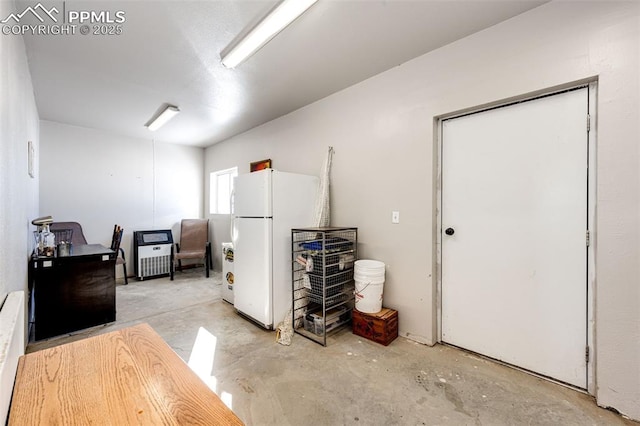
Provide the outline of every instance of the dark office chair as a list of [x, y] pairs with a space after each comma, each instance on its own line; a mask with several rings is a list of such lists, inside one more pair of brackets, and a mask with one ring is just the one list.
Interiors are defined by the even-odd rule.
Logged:
[[56, 235], [56, 243], [60, 242], [63, 237], [66, 240], [67, 236], [71, 238], [71, 241], [67, 241], [65, 242], [70, 242], [74, 245], [86, 245], [87, 241], [83, 233], [81, 225], [77, 222], [53, 222], [50, 226], [50, 231]]
[[125, 285], [128, 285], [128, 281], [126, 265], [125, 252], [120, 246], [124, 230], [124, 229], [117, 225], [115, 225], [114, 228], [111, 245], [110, 247], [115, 253], [111, 256], [115, 256], [116, 260], [116, 266], [120, 264], [123, 266], [123, 270], [125, 282]]
[[180, 242], [175, 244], [175, 248], [172, 244], [171, 253], [170, 278], [173, 281], [176, 262], [177, 261], [179, 270], [182, 271], [182, 260], [187, 259], [203, 259], [207, 279], [209, 276], [209, 270], [212, 266], [211, 244], [208, 240], [208, 219], [183, 219], [181, 222], [181, 227]]

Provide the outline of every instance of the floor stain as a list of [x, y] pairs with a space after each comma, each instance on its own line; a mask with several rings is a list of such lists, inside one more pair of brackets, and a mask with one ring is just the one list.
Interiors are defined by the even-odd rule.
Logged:
[[445, 398], [454, 405], [456, 411], [466, 415], [470, 417], [476, 417], [465, 410], [463, 401], [459, 394], [453, 385], [449, 383], [439, 381], [435, 382], [436, 386], [443, 388], [444, 392]]
[[423, 387], [426, 391], [429, 391], [429, 383], [427, 377], [421, 375], [417, 375], [415, 380], [417, 384], [418, 384]]
[[246, 379], [242, 378], [239, 378], [234, 381], [245, 391], [245, 392], [251, 394], [255, 393], [255, 390], [248, 384]]

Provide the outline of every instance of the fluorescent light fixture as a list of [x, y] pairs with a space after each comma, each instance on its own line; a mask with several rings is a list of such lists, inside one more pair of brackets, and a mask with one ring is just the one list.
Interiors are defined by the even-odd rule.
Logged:
[[262, 47], [297, 18], [318, 1], [316, 0], [284, 0], [275, 7], [275, 8], [232, 48], [227, 52], [223, 51], [221, 57], [221, 61], [224, 66], [228, 68], [234, 68]]
[[156, 118], [146, 125], [150, 131], [155, 131], [158, 129], [180, 112], [179, 108], [172, 105], [168, 105]]

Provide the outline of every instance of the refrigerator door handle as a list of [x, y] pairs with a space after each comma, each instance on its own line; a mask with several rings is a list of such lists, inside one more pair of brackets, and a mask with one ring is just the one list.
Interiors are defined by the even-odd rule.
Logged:
[[231, 190], [230, 199], [230, 237], [235, 247], [236, 242], [234, 229], [235, 227], [234, 203], [235, 199], [235, 187]]
[[234, 215], [235, 211], [234, 212], [235, 202], [235, 185], [231, 191], [230, 198], [230, 214], [233, 215]]
[[236, 217], [233, 215], [231, 215], [230, 226], [230, 237], [232, 242], [235, 248], [236, 243], [235, 226]]

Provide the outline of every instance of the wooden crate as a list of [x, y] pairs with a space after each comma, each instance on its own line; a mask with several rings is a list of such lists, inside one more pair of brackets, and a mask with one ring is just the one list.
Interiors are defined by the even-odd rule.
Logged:
[[364, 313], [354, 309], [352, 314], [353, 322], [353, 333], [386, 346], [390, 344], [398, 335], [398, 311], [387, 308], [383, 308], [380, 312], [372, 314]]

